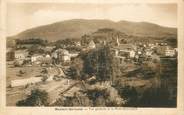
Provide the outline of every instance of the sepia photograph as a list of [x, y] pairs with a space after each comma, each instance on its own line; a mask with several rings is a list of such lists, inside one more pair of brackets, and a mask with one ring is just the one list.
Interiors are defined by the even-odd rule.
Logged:
[[6, 106], [11, 107], [120, 107], [163, 108], [177, 108], [178, 80], [178, 64], [177, 5], [176, 3], [114, 3], [108, 4], [104, 3], [100, 4], [94, 3], [37, 3], [9, 2], [7, 4], [6, 35]]

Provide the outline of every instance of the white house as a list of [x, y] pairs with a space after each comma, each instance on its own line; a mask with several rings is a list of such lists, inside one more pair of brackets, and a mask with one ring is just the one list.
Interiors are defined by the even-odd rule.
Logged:
[[42, 58], [41, 60], [42, 64], [51, 64], [52, 62], [52, 57], [51, 59], [50, 55], [47, 54], [47, 55]]
[[55, 50], [55, 52], [52, 52], [51, 57], [57, 59], [58, 58], [58, 54]]
[[33, 77], [29, 78], [23, 79], [12, 80], [11, 82], [11, 86], [14, 87], [18, 86], [22, 86], [33, 83], [41, 82], [42, 81], [42, 77]]
[[22, 60], [24, 60], [28, 55], [28, 51], [26, 50], [16, 50], [14, 55], [15, 57], [15, 59]]
[[176, 55], [176, 50], [175, 49], [168, 46], [165, 48], [165, 56], [169, 56], [172, 57]]
[[96, 48], [96, 45], [93, 40], [91, 40], [88, 45], [89, 50], [90, 49], [92, 49]]
[[115, 50], [115, 56], [123, 56], [127, 58], [127, 57], [134, 58], [136, 53], [135, 50], [136, 49], [133, 45], [127, 44], [121, 44], [121, 45], [114, 47], [113, 48], [114, 52]]
[[42, 60], [40, 59], [44, 57], [40, 54], [35, 54], [31, 56], [31, 62], [33, 63], [37, 61], [38, 61]]
[[60, 56], [61, 56], [61, 60], [64, 62], [67, 62], [71, 60], [71, 58], [68, 50], [63, 49]]
[[67, 62], [71, 61], [71, 59], [69, 55], [64, 55], [63, 57], [62, 55], [62, 60], [63, 62]]
[[76, 41], [75, 44], [77, 46], [81, 46], [81, 45], [80, 41]]
[[67, 62], [71, 60], [71, 56], [68, 50], [64, 49], [58, 49], [52, 53], [52, 58], [54, 58], [58, 60], [63, 62]]
[[140, 51], [136, 52], [140, 55], [143, 53]]
[[[24, 79], [20, 79], [12, 80], [11, 83], [11, 87], [21, 86], [25, 86], [25, 85], [29, 84], [33, 83], [32, 84], [40, 82], [42, 82], [42, 77], [31, 77], [29, 78]], [[51, 75], [51, 77], [50, 75], [46, 81], [52, 81], [54, 76]]]
[[151, 56], [153, 52], [152, 50], [146, 50], [146, 54], [147, 56]]
[[126, 57], [134, 58], [136, 53], [136, 51], [135, 53], [136, 47], [134, 45], [128, 44], [120, 44], [119, 39], [117, 36], [116, 43], [118, 45], [113, 48], [115, 51], [115, 56], [122, 56], [128, 58]]
[[47, 53], [45, 57], [47, 58], [49, 58], [52, 57], [48, 54]]
[[176, 52], [174, 49], [166, 49], [165, 51], [165, 55], [168, 56], [172, 57], [175, 56]]
[[46, 52], [50, 52], [57, 46], [47, 46], [42, 49], [46, 51]]
[[128, 53], [130, 53], [130, 58], [134, 58], [136, 53], [134, 50], [132, 50]]
[[79, 54], [79, 52], [75, 52], [77, 53], [70, 53], [70, 57], [77, 57]]

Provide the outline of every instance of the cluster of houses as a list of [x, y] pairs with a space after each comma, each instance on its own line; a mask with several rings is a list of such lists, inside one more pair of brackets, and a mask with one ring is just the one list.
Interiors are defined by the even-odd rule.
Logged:
[[[142, 58], [150, 58], [154, 55], [160, 56], [164, 56], [173, 57], [177, 55], [177, 48], [172, 48], [165, 43], [151, 43], [143, 44], [145, 43], [127, 44], [120, 44], [119, 39], [118, 37], [117, 37], [115, 46], [111, 47], [112, 51], [114, 54], [114, 56], [120, 60], [120, 63], [126, 59], [133, 60], [138, 60]], [[30, 55], [27, 49], [21, 50], [15, 50], [8, 48], [7, 51], [7, 59], [8, 61], [13, 60], [19, 61], [23, 63], [23, 61], [26, 61], [30, 63], [31, 64], [58, 64], [70, 62], [72, 58], [76, 57], [78, 56], [80, 52], [69, 52], [68, 50], [59, 48], [60, 49], [56, 49], [55, 46], [47, 46], [42, 49], [49, 53], [40, 54], [42, 53]], [[93, 40], [90, 40], [86, 48], [81, 46], [81, 44], [77, 42], [78, 46], [78, 47], [82, 47], [82, 50], [83, 51], [94, 49], [98, 46], [97, 45]]]
[[[17, 63], [15, 64], [21, 65], [25, 64], [30, 66], [35, 65], [52, 65], [67, 64], [71, 62], [72, 58], [73, 58], [77, 57], [80, 53], [80, 51], [70, 52], [72, 51], [67, 50], [67, 48], [57, 48], [53, 45], [54, 46], [46, 46], [41, 48], [46, 52], [44, 53], [38, 53], [30, 54], [28, 48], [21, 49], [17, 50], [14, 49], [16, 48], [7, 48], [6, 53], [7, 62], [8, 61], [13, 61]], [[131, 61], [135, 62], [141, 60], [139, 59], [153, 58], [156, 54], [156, 57], [166, 56], [170, 57], [174, 57], [177, 56], [177, 48], [173, 48], [168, 45], [166, 44], [168, 43], [149, 43], [145, 44], [143, 43], [129, 44], [131, 43], [122, 44], [119, 42], [119, 38], [117, 37], [116, 41], [116, 45], [112, 46], [111, 49], [112, 53], [114, 53], [114, 57], [118, 59], [120, 63], [121, 64], [122, 64], [126, 61]], [[12, 86], [18, 86], [24, 84], [24, 85], [31, 82], [29, 81], [34, 81], [30, 83], [39, 82], [43, 79], [39, 78], [34, 78], [36, 77], [28, 79], [23, 80], [23, 82], [20, 80], [15, 80], [11, 82]], [[77, 46], [82, 48], [81, 52], [82, 51], [87, 51], [92, 50], [98, 48], [99, 44], [97, 44], [92, 40], [90, 40], [87, 46], [83, 47], [79, 42], [76, 42]], [[103, 44], [100, 45], [105, 45], [107, 41], [103, 41]], [[131, 72], [126, 72], [129, 73]]]
[[168, 43], [149, 43], [145, 44], [141, 43], [133, 44], [120, 44], [119, 39], [118, 37], [116, 41], [118, 43], [116, 43], [117, 45], [113, 47], [112, 46], [112, 50], [113, 52], [115, 57], [120, 60], [120, 63], [124, 62], [127, 59], [137, 61], [141, 59], [143, 59], [154, 58], [156, 54], [157, 57], [167, 56], [165, 57], [176, 57], [177, 55], [177, 48], [173, 48], [168, 45], [166, 44]]
[[[21, 49], [15, 50], [15, 48], [7, 48], [6, 55], [7, 62], [8, 61], [12, 61], [16, 62], [20, 65], [24, 64], [22, 63], [32, 64], [30, 65], [50, 64], [55, 64], [68, 63], [70, 62], [72, 58], [74, 58], [78, 56], [80, 52], [78, 51], [71, 52], [68, 50], [64, 48], [57, 48], [54, 46], [46, 46], [41, 48], [43, 51], [48, 53], [38, 53], [30, 54], [28, 48]], [[88, 45], [87, 47], [83, 48], [82, 47], [82, 51], [90, 50], [96, 48], [96, 46], [93, 40], [91, 40]], [[77, 46], [81, 46], [80, 45], [77, 41]]]
[[46, 53], [42, 54], [41, 53], [29, 55], [29, 54], [28, 50], [19, 50], [11, 51], [7, 52], [7, 60], [13, 60], [21, 63], [21, 62], [25, 61], [30, 64], [36, 64], [34, 65], [43, 64], [51, 64], [55, 63], [53, 64], [65, 63], [70, 62], [72, 57], [74, 57], [78, 56], [79, 52], [71, 53], [69, 53], [69, 51], [65, 49], [58, 49], [56, 50], [49, 54], [50, 53]]
[[[21, 65], [30, 66], [39, 66], [50, 65], [54, 65], [56, 66], [51, 66], [47, 68], [46, 68], [48, 72], [47, 75], [48, 78], [47, 81], [50, 81], [54, 79], [55, 77], [55, 75], [60, 76], [64, 76], [64, 73], [62, 69], [58, 65], [68, 64], [71, 62], [72, 58], [74, 58], [78, 56], [80, 52], [76, 51], [74, 51], [70, 52], [70, 51], [64, 48], [57, 48], [54, 46], [46, 46], [42, 48], [45, 52], [43, 53], [36, 53], [30, 54], [28, 48], [20, 49], [16, 50], [13, 48], [7, 48], [6, 55], [7, 61], [13, 61], [15, 66], [23, 66]], [[38, 77], [34, 76], [33, 77], [22, 79], [11, 80], [11, 87], [24, 86], [28, 84], [34, 84], [42, 81], [42, 77]], [[88, 45], [89, 46], [82, 49], [85, 51], [91, 50], [97, 47], [93, 41], [90, 41]], [[56, 70], [58, 70], [57, 72], [53, 72]]]

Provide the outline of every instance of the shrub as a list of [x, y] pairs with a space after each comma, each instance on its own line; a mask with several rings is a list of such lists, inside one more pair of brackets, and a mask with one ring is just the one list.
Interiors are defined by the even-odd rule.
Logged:
[[49, 78], [45, 75], [43, 75], [42, 80], [41, 78], [42, 82], [47, 82], [45, 81]]
[[126, 87], [119, 88], [118, 91], [122, 98], [126, 100], [127, 101], [125, 105], [126, 106], [133, 106], [133, 107], [137, 106], [138, 102], [137, 104], [138, 98], [138, 94], [135, 88], [130, 86], [124, 86]]
[[30, 95], [28, 95], [26, 99], [18, 101], [16, 104], [18, 106], [48, 106], [49, 102], [48, 104], [48, 93], [47, 92], [43, 90], [35, 89], [36, 90], [32, 90]]

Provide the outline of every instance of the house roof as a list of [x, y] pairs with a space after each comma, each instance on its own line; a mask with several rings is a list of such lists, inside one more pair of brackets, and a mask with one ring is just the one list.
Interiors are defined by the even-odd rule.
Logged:
[[33, 54], [32, 57], [40, 56], [44, 56], [41, 54]]
[[89, 43], [89, 46], [91, 46], [95, 45], [94, 41], [92, 39]]
[[64, 53], [69, 53], [69, 51], [65, 49], [58, 49], [54, 51], [57, 52], [58, 54], [58, 52], [62, 53], [66, 54]]
[[28, 51], [26, 50], [16, 50], [15, 53], [17, 54], [24, 53], [28, 53]]

